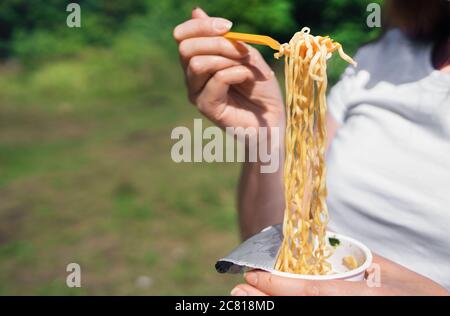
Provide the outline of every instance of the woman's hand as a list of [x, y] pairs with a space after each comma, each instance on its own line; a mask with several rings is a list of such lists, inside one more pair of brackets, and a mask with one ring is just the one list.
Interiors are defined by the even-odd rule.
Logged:
[[281, 93], [276, 79], [273, 72], [256, 49], [242, 43], [233, 43], [222, 36], [230, 30], [232, 23], [224, 19], [210, 17], [202, 10], [197, 8], [193, 10], [191, 19], [179, 25], [174, 29], [173, 36], [179, 44], [179, 50], [181, 61], [185, 75], [189, 99], [207, 117], [220, 127], [252, 127], [257, 128], [263, 126], [271, 127], [276, 126], [281, 127], [284, 118]]
[[[380, 265], [381, 278], [379, 287], [370, 287], [367, 281], [354, 282], [337, 280], [329, 281], [314, 281], [286, 278], [274, 275], [267, 272], [250, 272], [245, 275], [246, 284], [240, 284], [233, 289], [231, 294], [235, 296], [263, 296], [267, 295], [286, 296], [313, 296], [324, 295], [337, 296], [348, 295], [352, 296], [363, 295], [449, 295], [449, 292], [439, 285], [431, 280], [412, 271], [400, 265], [379, 256], [375, 256], [374, 262]], [[369, 279], [374, 271], [367, 270]]]

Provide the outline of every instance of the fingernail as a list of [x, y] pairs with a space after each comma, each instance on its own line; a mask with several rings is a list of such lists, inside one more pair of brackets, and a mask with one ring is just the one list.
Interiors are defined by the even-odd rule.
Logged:
[[244, 277], [248, 284], [253, 285], [251, 286], [256, 286], [258, 279], [257, 274], [253, 272], [249, 272], [244, 275]]
[[248, 296], [247, 292], [244, 291], [238, 287], [235, 288], [230, 292], [231, 296]]
[[222, 32], [230, 30], [232, 26], [232, 22], [222, 18], [216, 18], [213, 20], [213, 24], [212, 24], [214, 29], [219, 32]]

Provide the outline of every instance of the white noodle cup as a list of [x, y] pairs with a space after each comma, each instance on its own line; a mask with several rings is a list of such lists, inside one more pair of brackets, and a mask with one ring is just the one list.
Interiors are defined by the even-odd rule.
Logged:
[[[284, 277], [308, 280], [333, 280], [356, 281], [364, 280], [365, 272], [372, 264], [373, 257], [370, 249], [360, 242], [347, 236], [327, 231], [326, 239], [329, 246], [329, 238], [334, 238], [339, 240], [339, 245], [333, 247], [330, 245], [333, 249], [334, 247], [332, 256], [326, 260], [332, 265], [333, 274], [321, 275], [308, 275], [291, 273], [274, 270], [270, 271], [272, 274]], [[343, 258], [347, 256], [353, 256], [356, 260], [359, 266], [355, 269], [349, 270], [343, 263]]]

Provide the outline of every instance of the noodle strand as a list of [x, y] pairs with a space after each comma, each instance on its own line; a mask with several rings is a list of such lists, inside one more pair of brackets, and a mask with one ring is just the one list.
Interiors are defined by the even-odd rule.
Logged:
[[286, 207], [283, 224], [283, 232], [284, 238], [279, 251], [275, 268], [281, 271], [300, 274], [326, 274], [331, 273], [331, 265], [327, 261], [331, 253], [325, 240], [326, 228], [328, 221], [325, 155], [327, 134], [326, 127], [326, 117], [327, 107], [326, 100], [327, 78], [326, 70], [327, 62], [333, 52], [337, 50], [341, 58], [354, 65], [356, 64], [349, 56], [345, 54], [340, 44], [333, 41], [328, 37], [312, 36], [309, 28], [305, 27], [301, 31], [296, 33], [288, 43], [282, 44], [275, 58], [285, 57], [286, 121], [284, 179]]

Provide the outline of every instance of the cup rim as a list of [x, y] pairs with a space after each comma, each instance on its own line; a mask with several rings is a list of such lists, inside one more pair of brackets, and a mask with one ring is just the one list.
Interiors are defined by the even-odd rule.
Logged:
[[357, 268], [346, 272], [326, 275], [313, 275], [297, 274], [275, 270], [270, 271], [270, 273], [280, 276], [298, 279], [313, 280], [330, 280], [349, 279], [354, 277], [362, 273], [370, 267], [372, 263], [373, 257], [372, 253], [369, 248], [359, 241], [347, 236], [341, 234], [328, 231], [326, 237], [334, 237], [340, 240], [345, 240], [358, 247], [362, 250], [366, 258], [363, 264]]

